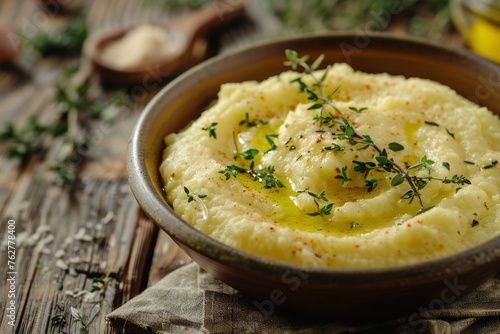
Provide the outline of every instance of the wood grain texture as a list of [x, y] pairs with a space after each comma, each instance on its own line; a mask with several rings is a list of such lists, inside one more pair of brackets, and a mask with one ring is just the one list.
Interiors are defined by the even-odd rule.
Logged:
[[[128, 109], [111, 125], [96, 121], [92, 127], [92, 146], [79, 168], [79, 181], [71, 187], [55, 184], [51, 173], [47, 170], [62, 144], [62, 139], [46, 139], [47, 149], [23, 166], [4, 157], [6, 145], [0, 143], [0, 233], [2, 246], [0, 250], [0, 268], [4, 269], [3, 282], [7, 274], [7, 221], [15, 220], [16, 279], [15, 283], [16, 327], [9, 325], [6, 315], [8, 284], [0, 283], [0, 333], [102, 333], [106, 331], [105, 315], [142, 291], [147, 285], [158, 229], [140, 210], [131, 192], [126, 179], [125, 156], [129, 136], [142, 108], [156, 91], [150, 91], [140, 100], [132, 100]], [[78, 62], [74, 57], [65, 59], [30, 57], [22, 55], [17, 67], [0, 66], [0, 126], [2, 130], [8, 121], [21, 126], [31, 115], [36, 115], [42, 124], [51, 124], [58, 116], [54, 98], [54, 84], [66, 64]], [[94, 1], [87, 5], [92, 31], [105, 26], [158, 18], [163, 15], [160, 9], [144, 5], [142, 1]], [[18, 31], [35, 33], [65, 18], [37, 7], [35, 1], [8, 0], [0, 2], [0, 21], [9, 24]], [[106, 278], [106, 285], [96, 293], [89, 293], [94, 278]], [[83, 310], [84, 322], [73, 323], [72, 307]], [[97, 96], [110, 94], [95, 81], [92, 88]], [[56, 327], [50, 319], [55, 316], [61, 316], [65, 323]]]
[[[111, 333], [106, 324], [104, 316], [158, 281], [167, 274], [191, 260], [166, 234], [162, 232], [141, 212], [128, 186], [125, 159], [127, 145], [130, 134], [144, 106], [166, 82], [162, 82], [153, 90], [130, 90], [128, 107], [120, 112], [112, 125], [96, 120], [87, 135], [91, 137], [92, 145], [85, 158], [78, 166], [78, 181], [71, 187], [56, 185], [48, 168], [63, 144], [62, 139], [45, 138], [46, 149], [23, 166], [4, 157], [6, 145], [0, 142], [0, 267], [3, 271], [0, 287], [0, 333]], [[37, 116], [42, 124], [50, 124], [58, 117], [54, 85], [65, 65], [79, 63], [79, 58], [42, 58], [32, 53], [22, 52], [16, 66], [0, 65], [0, 130], [9, 122], [21, 126], [32, 116]], [[132, 0], [61, 0], [62, 3], [71, 3], [71, 11], [83, 7], [87, 15], [91, 32], [111, 27], [147, 21], [166, 20], [183, 12], [170, 12], [154, 1]], [[0, 23], [8, 24], [17, 32], [32, 36], [68, 19], [67, 13], [57, 6], [51, 12], [39, 6], [36, 0], [0, 0]], [[253, 20], [242, 21], [238, 27], [224, 32], [217, 41], [211, 40], [209, 54], [231, 50], [259, 40], [265, 34], [276, 36], [279, 24], [274, 16], [262, 9], [262, 2], [248, 0], [249, 10], [253, 15]], [[15, 283], [16, 327], [10, 326], [6, 317], [9, 285], [5, 283], [8, 276], [7, 240], [9, 220], [15, 221], [16, 279]], [[110, 96], [112, 89], [102, 88], [94, 75], [90, 80], [94, 97]], [[96, 278], [106, 279], [105, 285], [96, 294], [89, 293]], [[70, 308], [83, 310], [84, 321], [76, 322]], [[51, 319], [56, 316], [64, 320], [60, 327]], [[393, 30], [405, 32], [403, 27], [396, 26]]]
[[[128, 107], [120, 111], [112, 125], [96, 120], [87, 134], [90, 138], [91, 147], [78, 167], [78, 182], [69, 188], [53, 183], [53, 175], [47, 170], [63, 145], [63, 139], [44, 138], [45, 149], [22, 166], [17, 162], [5, 158], [6, 144], [0, 143], [0, 241], [0, 268], [7, 269], [7, 228], [9, 219], [15, 221], [16, 280], [15, 285], [16, 327], [11, 326], [5, 315], [0, 318], [0, 333], [106, 333], [105, 315], [130, 299], [174, 269], [191, 260], [162, 232], [157, 244], [158, 229], [140, 210], [127, 184], [125, 160], [128, 139], [143, 107], [166, 82], [161, 82], [153, 89], [130, 89]], [[0, 129], [10, 122], [17, 126], [25, 124], [29, 117], [36, 116], [43, 125], [52, 124], [58, 117], [54, 85], [66, 65], [79, 63], [79, 58], [43, 58], [23, 48], [16, 66], [0, 65]], [[111, 27], [146, 21], [150, 22], [167, 19], [181, 13], [167, 12], [164, 7], [138, 0], [109, 0], [105, 1], [71, 1], [71, 11], [83, 5], [92, 32]], [[5, 0], [0, 2], [0, 22], [10, 25], [15, 31], [31, 37], [68, 19], [67, 12], [57, 6], [48, 11], [33, 0]], [[96, 77], [91, 77], [91, 90], [96, 98], [110, 95], [113, 91], [100, 86]], [[0, 314], [6, 315], [8, 284], [0, 284]], [[89, 293], [95, 278], [106, 278], [105, 286], [95, 294]], [[82, 310], [84, 317], [83, 321], [75, 322], [70, 308]], [[53, 317], [58, 317], [61, 325], [54, 325]]]

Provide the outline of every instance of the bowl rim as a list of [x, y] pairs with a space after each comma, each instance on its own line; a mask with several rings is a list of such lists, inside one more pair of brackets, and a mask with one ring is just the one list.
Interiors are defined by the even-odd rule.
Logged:
[[[242, 53], [280, 43], [315, 38], [336, 37], [355, 38], [357, 34], [350, 32], [327, 32], [323, 33], [311, 33], [267, 39], [217, 55], [193, 67], [174, 79], [164, 87], [151, 99], [142, 112], [130, 137], [127, 155], [127, 169], [131, 190], [144, 211], [157, 225], [177, 242], [192, 247], [205, 256], [225, 265], [261, 271], [269, 275], [281, 275], [284, 271], [291, 270], [307, 273], [310, 279], [321, 281], [329, 280], [332, 284], [349, 282], [356, 284], [368, 281], [393, 285], [396, 278], [399, 285], [426, 279], [439, 279], [456, 275], [466, 271], [471, 271], [478, 267], [494, 261], [500, 261], [500, 235], [466, 250], [436, 259], [414, 264], [377, 268], [345, 268], [311, 267], [263, 257], [231, 247], [201, 232], [176, 215], [164, 197], [162, 199], [155, 189], [147, 171], [146, 162], [147, 157], [141, 148], [141, 137], [150, 116], [165, 95], [169, 94], [173, 87], [206, 68]], [[416, 44], [441, 52], [445, 51], [487, 66], [498, 66], [497, 72], [500, 66], [465, 49], [456, 48], [433, 41], [417, 37], [385, 32], [372, 32], [368, 35], [373, 38]], [[331, 282], [333, 276], [337, 279]]]

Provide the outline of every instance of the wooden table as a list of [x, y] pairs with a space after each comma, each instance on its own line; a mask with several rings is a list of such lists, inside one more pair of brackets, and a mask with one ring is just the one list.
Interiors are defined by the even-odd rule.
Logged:
[[[2, 271], [0, 333], [80, 333], [81, 323], [72, 323], [71, 307], [82, 310], [90, 333], [106, 333], [105, 315], [131, 298], [175, 268], [190, 261], [141, 211], [128, 186], [125, 161], [128, 138], [145, 103], [156, 93], [158, 89], [146, 92], [147, 96], [132, 101], [131, 106], [123, 110], [112, 125], [95, 122], [92, 143], [87, 156], [78, 169], [78, 179], [73, 186], [54, 184], [52, 174], [47, 170], [62, 144], [62, 138], [52, 140], [42, 154], [33, 156], [24, 166], [3, 156], [7, 145], [0, 145], [0, 230], [2, 247], [0, 251], [0, 266]], [[5, 66], [0, 69], [0, 126], [2, 130], [9, 121], [22, 126], [31, 115], [37, 115], [42, 123], [50, 123], [57, 115], [57, 107], [54, 102], [54, 83], [65, 63], [74, 62], [74, 58], [60, 59], [52, 57], [28, 61], [24, 59], [24, 70]], [[140, 1], [95, 1], [87, 6], [92, 30], [97, 30], [109, 25], [147, 20], [156, 20], [166, 16], [165, 11], [155, 6], [146, 6]], [[60, 18], [37, 6], [35, 1], [8, 0], [0, 2], [0, 21], [20, 29], [44, 29], [45, 25]], [[93, 278], [104, 278], [107, 273], [110, 277], [105, 286], [94, 298], [88, 300], [79, 292], [91, 289]], [[15, 257], [8, 263], [8, 231], [13, 231]], [[10, 301], [14, 301], [15, 327], [11, 325], [7, 308]], [[62, 326], [54, 325], [57, 315], [66, 320]], [[3, 284], [8, 277], [14, 277], [13, 284]], [[6, 266], [12, 263], [14, 267], [10, 269]], [[85, 236], [92, 236], [88, 242]]]
[[[90, 147], [83, 160], [77, 166], [77, 179], [71, 186], [54, 183], [53, 174], [48, 170], [61, 148], [63, 138], [50, 139], [40, 154], [35, 154], [23, 165], [4, 156], [8, 144], [0, 144], [0, 266], [3, 272], [0, 287], [0, 333], [80, 333], [83, 321], [89, 333], [109, 333], [105, 321], [105, 316], [171, 271], [191, 260], [141, 212], [128, 186], [125, 160], [128, 138], [143, 107], [160, 87], [132, 97], [130, 107], [122, 109], [111, 125], [99, 120], [93, 122]], [[55, 92], [54, 83], [60, 76], [65, 64], [78, 62], [78, 57], [61, 58], [57, 57], [33, 58], [22, 55], [19, 66], [0, 66], [0, 131], [9, 121], [18, 126], [26, 123], [30, 116], [36, 115], [44, 125], [53, 122], [59, 112], [54, 97]], [[152, 21], [174, 15], [158, 4], [146, 4], [139, 0], [84, 1], [92, 32], [110, 26], [146, 20]], [[0, 21], [20, 30], [35, 32], [61, 19], [61, 15], [48, 12], [30, 0], [1, 0], [0, 5]], [[97, 96], [106, 95], [111, 90], [102, 88], [96, 78], [91, 78], [91, 86]], [[72, 308], [83, 313], [83, 320], [75, 323]], [[102, 279], [105, 284], [94, 294], [87, 293]], [[231, 40], [239, 39], [237, 31]]]

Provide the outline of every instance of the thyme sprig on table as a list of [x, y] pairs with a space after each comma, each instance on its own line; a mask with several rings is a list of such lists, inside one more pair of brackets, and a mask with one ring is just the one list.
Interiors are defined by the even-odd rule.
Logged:
[[84, 14], [79, 14], [62, 26], [45, 29], [32, 36], [31, 34], [21, 34], [26, 45], [31, 47], [44, 57], [47, 56], [67, 56], [80, 54], [85, 41], [89, 34], [89, 30], [86, 15]]
[[[302, 69], [304, 74], [291, 81], [298, 83], [300, 91], [307, 94], [307, 99], [313, 103], [308, 109], [318, 111], [314, 118], [321, 128], [326, 127], [335, 129], [334, 135], [338, 140], [346, 142], [358, 150], [371, 149], [375, 151], [374, 160], [368, 161], [361, 161], [353, 160], [354, 171], [363, 174], [368, 192], [372, 192], [379, 184], [380, 178], [369, 178], [373, 171], [384, 172], [395, 174], [391, 180], [391, 186], [397, 186], [403, 183], [409, 184], [410, 190], [400, 197], [411, 202], [416, 198], [420, 208], [419, 213], [428, 210], [424, 205], [420, 191], [431, 181], [439, 181], [445, 184], [452, 184], [463, 185], [471, 183], [464, 175], [454, 175], [450, 178], [439, 178], [431, 176], [431, 166], [435, 163], [424, 155], [419, 162], [412, 165], [404, 165], [394, 160], [387, 152], [391, 151], [396, 152], [404, 150], [404, 146], [395, 142], [389, 143], [387, 148], [381, 147], [374, 142], [369, 135], [359, 133], [349, 120], [346, 114], [333, 103], [332, 99], [339, 89], [339, 85], [331, 93], [327, 94], [324, 86], [330, 67], [328, 66], [320, 77], [314, 72], [320, 67], [325, 55], [319, 56], [311, 65], [307, 63], [309, 56], [299, 56], [295, 50], [285, 50], [286, 60], [284, 64], [288, 66], [293, 70]], [[341, 180], [343, 184], [350, 180], [346, 172], [347, 168], [343, 167], [340, 174], [335, 178]], [[323, 149], [340, 152], [345, 149], [335, 142]], [[428, 174], [423, 176], [410, 173], [414, 170], [427, 170]], [[360, 108], [349, 107], [353, 112], [360, 113], [368, 109], [367, 107]], [[305, 83], [305, 75], [314, 81], [309, 85]], [[332, 108], [336, 115], [326, 111], [326, 107]], [[449, 163], [442, 163], [446, 167], [449, 171]]]
[[89, 322], [86, 316], [85, 312], [83, 308], [79, 308], [71, 307], [70, 310], [71, 310], [72, 320], [72, 324], [80, 324], [82, 333], [88, 333], [89, 331]]
[[73, 83], [72, 79], [78, 69], [68, 67], [55, 85], [53, 99], [56, 106], [57, 118], [49, 124], [42, 124], [37, 116], [31, 116], [24, 125], [17, 125], [12, 122], [7, 123], [4, 129], [0, 129], [0, 142], [8, 144], [5, 154], [8, 159], [18, 159], [22, 167], [33, 157], [43, 155], [49, 148], [47, 144], [50, 138], [54, 139], [61, 138], [62, 144], [55, 157], [48, 168], [54, 175], [56, 181], [62, 183], [72, 183], [76, 178], [76, 169], [84, 159], [85, 155], [91, 144], [91, 129], [95, 122], [99, 121], [108, 124], [114, 121], [119, 109], [128, 105], [128, 100], [123, 92], [119, 91], [104, 100], [96, 99], [90, 95], [90, 84], [86, 81], [82, 83]]
[[47, 127], [41, 125], [36, 117], [32, 116], [23, 127], [17, 127], [12, 123], [8, 123], [2, 131], [0, 131], [0, 141], [11, 142], [5, 153], [8, 159], [19, 159], [22, 165], [26, 164], [32, 154], [41, 150], [43, 146], [41, 138], [41, 134], [47, 131]]

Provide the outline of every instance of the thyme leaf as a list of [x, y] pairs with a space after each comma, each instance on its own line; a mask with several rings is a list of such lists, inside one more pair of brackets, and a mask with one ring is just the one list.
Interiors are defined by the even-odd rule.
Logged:
[[404, 146], [400, 144], [395, 142], [392, 142], [388, 144], [388, 148], [393, 151], [395, 151], [395, 152], [404, 150]]
[[425, 121], [423, 122], [427, 125], [439, 127], [439, 124], [431, 121]]
[[207, 131], [209, 133], [209, 137], [213, 137], [215, 139], [217, 138], [216, 133], [216, 128], [218, 124], [217, 122], [214, 122], [209, 125], [210, 126], [204, 127], [202, 127], [202, 128], [203, 131]]
[[250, 169], [246, 171], [253, 177], [254, 181], [258, 181], [264, 184], [264, 188], [268, 189], [273, 188], [284, 188], [284, 184], [274, 175], [275, 170], [274, 166], [269, 166], [267, 167], [261, 168], [257, 170]]
[[207, 195], [205, 194], [194, 194], [190, 193], [189, 189], [188, 188], [184, 186], [184, 191], [188, 197], [188, 203], [189, 203], [195, 200], [195, 196], [196, 197], [200, 199], [207, 197]]
[[350, 106], [349, 109], [357, 113], [360, 113], [368, 109], [367, 107], [357, 108], [353, 106]]
[[245, 173], [247, 171], [246, 169], [233, 164], [234, 165], [228, 166], [223, 170], [219, 171], [219, 173], [224, 175], [226, 179], [227, 180], [228, 180], [232, 177], [236, 177], [237, 174]]
[[347, 176], [346, 171], [348, 167], [347, 166], [343, 166], [341, 170], [341, 174], [335, 176], [335, 179], [340, 179], [343, 185], [349, 181], [350, 180], [352, 180]]
[[240, 121], [239, 125], [246, 125], [248, 127], [253, 127], [257, 126], [257, 123], [255, 122], [251, 122], [249, 119], [249, 112], [245, 113], [245, 119], [241, 121]]
[[497, 160], [493, 160], [492, 162], [491, 160], [491, 163], [486, 164], [482, 166], [483, 169], [487, 169], [495, 167], [498, 163], [498, 161]]
[[264, 184], [264, 189], [277, 188], [285, 188], [284, 184], [274, 175], [275, 171], [275, 167], [271, 166], [263, 167], [258, 169], [254, 169], [254, 162], [252, 161], [249, 169], [245, 168], [235, 165], [226, 166], [224, 170], [219, 171], [220, 174], [224, 175], [226, 180], [228, 180], [232, 177], [236, 177], [239, 174], [247, 174], [253, 177], [253, 180]]
[[313, 200], [313, 201], [317, 209], [317, 211], [308, 213], [306, 213], [306, 215], [311, 216], [320, 216], [324, 218], [326, 216], [331, 214], [331, 211], [333, 207], [334, 203], [328, 203], [322, 206], [319, 203], [320, 201], [325, 202], [329, 202], [325, 195], [325, 191], [323, 191], [319, 194], [316, 194], [312, 192], [307, 191], [298, 191], [298, 193], [302, 193], [305, 192], [314, 199]]
[[355, 222], [351, 222], [350, 227], [350, 229], [354, 229], [362, 227], [361, 226], [361, 224]]
[[271, 146], [266, 152], [266, 153], [271, 151], [276, 150], [277, 146], [275, 144], [274, 139], [278, 138], [278, 134], [270, 134], [265, 136], [267, 141], [270, 145]]
[[332, 145], [326, 146], [325, 145], [324, 150], [340, 152], [340, 151], [344, 151], [345, 147], [339, 145], [335, 143], [330, 144]]
[[66, 325], [66, 320], [63, 314], [59, 314], [55, 315], [50, 318], [51, 324], [51, 326], [60, 327], [62, 327]]
[[66, 24], [58, 28], [46, 29], [39, 32], [33, 37], [26, 35], [22, 36], [25, 42], [43, 56], [68, 55], [75, 55], [80, 54], [84, 43], [89, 33], [86, 16], [84, 15], [78, 15]]
[[24, 127], [16, 127], [13, 123], [9, 123], [5, 126], [4, 130], [0, 132], [0, 141], [8, 142], [9, 145], [5, 153], [8, 159], [18, 159], [22, 165], [25, 165], [33, 154], [40, 152], [43, 148], [42, 141], [42, 135], [47, 132], [48, 127], [41, 125], [36, 117], [31, 116]]

